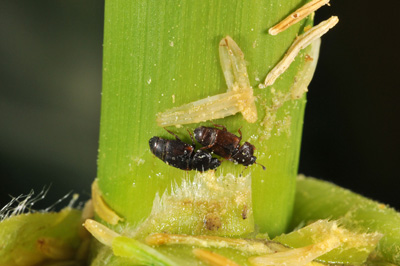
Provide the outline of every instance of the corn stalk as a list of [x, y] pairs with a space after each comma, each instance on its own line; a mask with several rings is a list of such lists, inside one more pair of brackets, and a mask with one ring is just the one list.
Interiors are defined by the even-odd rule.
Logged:
[[[274, 236], [285, 231], [290, 220], [293, 204], [305, 102], [305, 97], [293, 100], [288, 96], [297, 74], [304, 64], [304, 54], [299, 55], [291, 66], [272, 86], [265, 89], [257, 89], [258, 85], [282, 57], [298, 34], [302, 33], [305, 26], [310, 24], [312, 20], [304, 20], [277, 36], [269, 36], [266, 30], [292, 11], [306, 2], [298, 0], [278, 1], [140, 1], [116, 0], [106, 1], [105, 24], [102, 102], [98, 175], [99, 186], [105, 200], [111, 208], [131, 224], [136, 225], [150, 215], [156, 194], [162, 194], [174, 184], [181, 184], [183, 179], [192, 179], [195, 173], [183, 171], [163, 163], [149, 151], [149, 139], [155, 136], [171, 139], [175, 138], [156, 123], [156, 114], [165, 110], [225, 92], [227, 87], [219, 62], [218, 45], [221, 39], [227, 35], [232, 36], [243, 52], [246, 60], [250, 83], [254, 88], [258, 117], [256, 123], [247, 123], [240, 114], [212, 121], [226, 126], [229, 131], [235, 133], [240, 128], [243, 134], [243, 141], [248, 141], [256, 147], [257, 162], [267, 167], [265, 171], [257, 164], [247, 168], [225, 160], [216, 171], [216, 176], [229, 173], [235, 176], [251, 174], [252, 201], [255, 223], [261, 231]], [[192, 131], [200, 125], [213, 125], [209, 122], [186, 125], [180, 128], [168, 127], [185, 142], [192, 143], [186, 130]]]

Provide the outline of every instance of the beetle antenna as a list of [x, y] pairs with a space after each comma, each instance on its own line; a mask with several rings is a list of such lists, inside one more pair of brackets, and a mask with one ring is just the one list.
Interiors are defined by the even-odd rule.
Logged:
[[263, 165], [259, 163], [255, 162], [254, 161], [255, 164], [259, 165], [263, 168], [264, 172], [266, 169], [267, 168]]

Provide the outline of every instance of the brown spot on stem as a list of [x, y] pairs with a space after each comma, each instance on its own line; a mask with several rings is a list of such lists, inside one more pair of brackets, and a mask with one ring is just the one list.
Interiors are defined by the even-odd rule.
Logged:
[[247, 205], [244, 205], [243, 208], [242, 212], [242, 216], [243, 220], [247, 219], [248, 209]]
[[204, 223], [207, 229], [211, 231], [215, 231], [219, 229], [221, 227], [222, 223], [220, 218], [218, 214], [216, 213], [207, 213], [204, 219]]

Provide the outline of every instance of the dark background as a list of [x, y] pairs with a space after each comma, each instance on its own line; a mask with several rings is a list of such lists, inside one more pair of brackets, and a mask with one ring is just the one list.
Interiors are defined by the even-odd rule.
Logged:
[[[10, 200], [9, 194], [15, 196], [28, 193], [32, 189], [38, 192], [46, 185], [52, 184], [43, 206], [48, 205], [72, 190], [81, 194], [83, 199], [88, 198], [91, 182], [96, 175], [96, 163], [99, 127], [102, 59], [103, 2], [91, 0], [47, 1], [4, 1], [0, 4], [0, 173], [0, 208]], [[373, 6], [371, 1], [341, 1], [332, 0], [331, 7], [324, 6], [316, 15], [317, 22], [338, 14], [340, 23], [323, 38], [320, 58], [314, 79], [309, 88], [299, 172], [334, 182], [342, 186], [400, 209], [400, 198], [398, 192], [399, 135], [397, 130], [399, 121], [399, 44], [397, 35], [399, 31], [398, 10], [400, 4], [398, 0], [387, 1], [381, 6]]]

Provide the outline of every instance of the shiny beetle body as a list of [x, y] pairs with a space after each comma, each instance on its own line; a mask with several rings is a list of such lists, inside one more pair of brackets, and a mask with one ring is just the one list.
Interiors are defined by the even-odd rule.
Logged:
[[190, 170], [205, 171], [217, 168], [221, 162], [217, 159], [212, 157], [210, 153], [206, 151], [200, 150], [195, 151], [194, 140], [192, 146], [180, 140], [176, 135], [171, 132], [167, 130], [170, 134], [175, 136], [176, 140], [164, 139], [156, 136], [152, 137], [149, 141], [150, 149], [153, 154], [167, 164], [180, 169], [185, 170]]
[[242, 136], [240, 129], [238, 130], [240, 137], [228, 132], [224, 126], [216, 125], [215, 126], [223, 128], [221, 129], [213, 127], [199, 127], [194, 130], [194, 134], [195, 138], [200, 144], [204, 146], [202, 149], [206, 149], [213, 152], [218, 155], [226, 159], [232, 160], [242, 165], [247, 166], [254, 164], [256, 161], [256, 157], [253, 155], [255, 148], [253, 145], [246, 141], [242, 146], [240, 143]]

